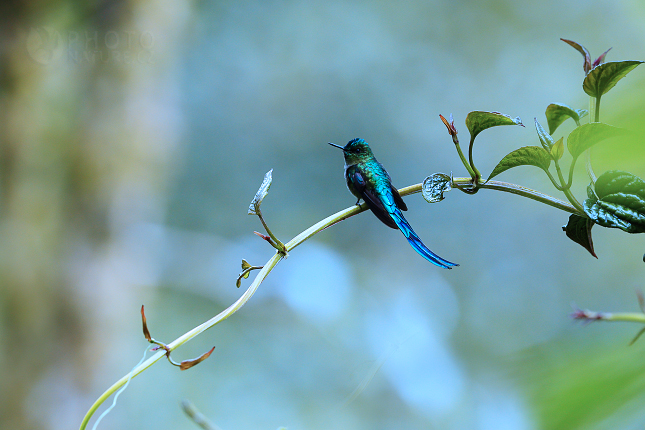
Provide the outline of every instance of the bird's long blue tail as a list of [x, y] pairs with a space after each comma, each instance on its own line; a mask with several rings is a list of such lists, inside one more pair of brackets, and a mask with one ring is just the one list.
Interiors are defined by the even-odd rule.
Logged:
[[388, 211], [399, 229], [404, 235], [410, 244], [416, 252], [428, 261], [439, 267], [449, 269], [458, 265], [442, 258], [434, 253], [428, 248], [424, 244], [407, 221], [398, 207], [394, 206], [395, 207], [390, 206]]

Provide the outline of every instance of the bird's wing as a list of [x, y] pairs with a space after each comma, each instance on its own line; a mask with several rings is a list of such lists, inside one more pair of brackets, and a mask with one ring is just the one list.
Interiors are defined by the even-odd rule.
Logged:
[[397, 189], [393, 186], [391, 186], [391, 190], [394, 198], [394, 200], [399, 209], [403, 211], [407, 211], [408, 210], [407, 206], [400, 195]]
[[398, 229], [401, 231], [415, 251], [428, 261], [440, 267], [449, 269], [456, 264], [444, 259], [436, 254], [426, 247], [407, 221], [403, 215], [400, 209], [408, 210], [400, 195], [396, 189], [388, 183], [382, 185], [378, 193], [374, 188], [367, 186], [367, 182], [364, 177], [360, 169], [356, 166], [352, 166], [347, 169], [346, 173], [347, 179], [358, 196], [360, 195], [372, 211], [383, 223], [392, 228]]
[[362, 173], [359, 168], [355, 166], [351, 166], [346, 173], [349, 182], [350, 180], [354, 189], [367, 204], [368, 206], [377, 217], [381, 221], [386, 225], [394, 229], [398, 228], [396, 224], [390, 215], [388, 210], [373, 189], [368, 187]]

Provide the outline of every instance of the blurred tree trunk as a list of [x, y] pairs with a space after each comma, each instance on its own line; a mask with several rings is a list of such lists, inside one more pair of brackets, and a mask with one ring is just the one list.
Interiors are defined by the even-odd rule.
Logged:
[[[163, 219], [165, 178], [178, 126], [169, 79], [158, 44], [163, 30], [171, 37], [179, 24], [167, 25], [167, 13], [149, 2], [125, 1], [81, 2], [67, 1], [32, 2], [16, 1], [0, 5], [0, 331], [2, 379], [0, 386], [0, 426], [4, 429], [39, 428], [47, 423], [53, 428], [62, 428], [52, 421], [70, 411], [87, 410], [87, 393], [97, 368], [96, 358], [108, 350], [111, 339], [106, 332], [124, 324], [123, 317], [113, 311], [133, 301], [140, 305], [138, 293], [119, 272], [119, 239], [125, 231], [140, 222], [157, 222]], [[81, 415], [66, 418], [79, 424]]]

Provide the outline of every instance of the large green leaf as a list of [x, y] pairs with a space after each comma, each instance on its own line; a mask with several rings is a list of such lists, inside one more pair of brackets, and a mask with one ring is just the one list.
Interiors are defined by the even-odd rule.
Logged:
[[605, 173], [598, 178], [594, 186], [595, 195], [591, 195], [584, 203], [585, 213], [598, 224], [605, 227], [621, 229], [629, 233], [640, 233], [645, 232], [645, 182], [640, 178], [625, 171], [612, 170]]
[[489, 180], [503, 172], [511, 168], [523, 165], [533, 165], [547, 171], [551, 161], [551, 156], [544, 148], [536, 146], [527, 146], [515, 150], [505, 156], [497, 165], [492, 172], [488, 179]]
[[627, 130], [601, 123], [589, 123], [576, 128], [570, 134], [567, 140], [567, 147], [574, 159], [590, 147], [603, 140], [625, 134]]
[[579, 122], [580, 118], [578, 112], [569, 106], [564, 104], [556, 103], [551, 103], [547, 108], [545, 113], [549, 129], [549, 134], [553, 134], [555, 131], [566, 119], [571, 118], [577, 123]]
[[473, 141], [480, 132], [488, 128], [504, 125], [523, 125], [519, 117], [513, 119], [510, 116], [497, 112], [473, 111], [468, 114], [465, 123], [471, 135], [471, 141]]
[[597, 258], [597, 256], [594, 251], [593, 242], [591, 232], [594, 222], [590, 219], [573, 213], [569, 218], [567, 225], [562, 227], [568, 237], [573, 241], [579, 244], [589, 251], [591, 255]]
[[601, 64], [594, 68], [588, 73], [583, 82], [583, 89], [589, 96], [596, 97], [600, 97], [616, 85], [616, 83], [643, 61], [623, 61], [621, 62], [610, 62]]

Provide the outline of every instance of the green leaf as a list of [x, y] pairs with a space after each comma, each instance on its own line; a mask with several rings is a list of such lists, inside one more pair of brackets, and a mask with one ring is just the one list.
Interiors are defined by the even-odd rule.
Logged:
[[591, 70], [585, 78], [583, 82], [583, 89], [589, 96], [596, 97], [600, 97], [616, 85], [616, 83], [643, 61], [624, 61], [622, 62], [609, 62], [601, 64]]
[[474, 111], [468, 114], [466, 120], [466, 125], [471, 135], [471, 141], [473, 141], [480, 132], [486, 129], [497, 126], [506, 125], [518, 125], [523, 126], [520, 118], [518, 117], [514, 119], [507, 115], [496, 112]]
[[554, 141], [550, 134], [546, 132], [536, 118], [534, 118], [535, 123], [538, 136], [542, 145], [545, 150], [550, 151], [554, 143]]
[[589, 53], [587, 49], [583, 46], [573, 41], [561, 38], [561, 40], [568, 44], [577, 50], [582, 54], [584, 58], [583, 63], [583, 68], [586, 75], [591, 68], [591, 58]]
[[635, 194], [642, 192], [645, 185], [642, 179], [628, 172], [616, 170], [606, 172], [597, 179], [594, 189], [595, 191], [595, 195], [600, 199], [616, 192], [621, 192]]
[[601, 123], [590, 123], [588, 124], [584, 124], [578, 127], [571, 132], [567, 140], [567, 146], [569, 151], [573, 157], [575, 159], [587, 149], [603, 140], [614, 137], [625, 135], [627, 130]]
[[550, 153], [552, 158], [557, 161], [558, 160], [563, 156], [564, 150], [563, 137], [561, 137], [551, 148]]
[[558, 103], [551, 103], [547, 108], [545, 113], [549, 129], [549, 134], [553, 134], [558, 127], [568, 118], [572, 118], [577, 124], [580, 119], [578, 112], [574, 110], [567, 105]]
[[523, 165], [533, 165], [547, 171], [551, 162], [551, 156], [544, 148], [536, 146], [527, 146], [515, 150], [505, 156], [497, 165], [489, 177], [488, 180], [511, 168]]
[[592, 256], [598, 258], [594, 251], [593, 242], [591, 232], [594, 222], [590, 219], [573, 213], [569, 218], [567, 225], [562, 227], [563, 230], [570, 239], [579, 244], [589, 251]]
[[576, 112], [578, 115], [580, 120], [581, 119], [585, 117], [589, 114], [589, 111], [585, 109], [577, 109]]
[[597, 179], [594, 187], [595, 195], [590, 196], [584, 203], [584, 209], [586, 214], [599, 225], [610, 228], [618, 228], [630, 233], [645, 233], [645, 183], [641, 178], [624, 171], [613, 170], [604, 173]]
[[248, 214], [251, 215], [258, 215], [262, 201], [267, 195], [272, 182], [272, 169], [265, 174], [265, 175], [262, 183], [256, 194], [253, 199], [249, 207]]
[[430, 203], [436, 203], [442, 201], [444, 198], [443, 193], [451, 190], [451, 184], [452, 180], [450, 176], [442, 173], [435, 173], [424, 180], [422, 187], [422, 194], [425, 200]]

